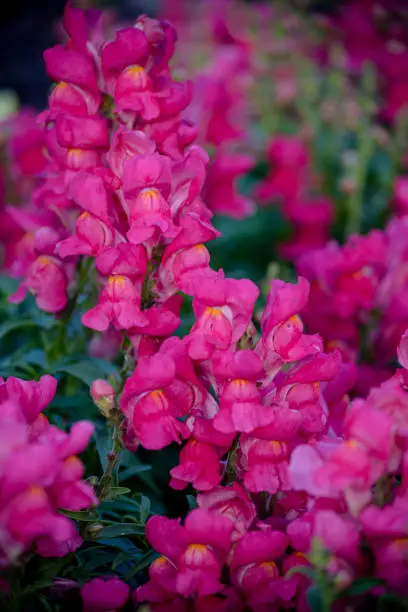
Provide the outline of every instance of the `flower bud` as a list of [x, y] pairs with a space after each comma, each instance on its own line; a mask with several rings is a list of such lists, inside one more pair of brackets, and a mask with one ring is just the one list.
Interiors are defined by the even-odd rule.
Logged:
[[87, 526], [87, 534], [89, 538], [93, 539], [97, 537], [99, 533], [103, 530], [104, 526], [100, 523], [92, 523]]
[[115, 402], [115, 392], [112, 386], [106, 381], [102, 379], [96, 379], [92, 384], [90, 389], [90, 393], [95, 405], [99, 408], [101, 412], [105, 417], [109, 418], [111, 410], [114, 408]]

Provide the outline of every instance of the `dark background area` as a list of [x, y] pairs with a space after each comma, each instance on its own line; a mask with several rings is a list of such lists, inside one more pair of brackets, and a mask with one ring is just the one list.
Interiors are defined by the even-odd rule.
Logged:
[[[44, 69], [42, 51], [56, 43], [54, 23], [62, 14], [66, 0], [0, 0], [0, 91], [6, 89], [15, 91], [22, 105], [42, 109], [46, 104], [49, 85], [49, 81]], [[132, 20], [142, 13], [147, 13], [154, 16], [158, 9], [160, 0], [103, 0], [94, 4], [114, 8], [121, 20]], [[293, 8], [327, 12], [340, 5], [340, 0], [292, 0]], [[86, 1], [78, 4], [87, 5]], [[198, 0], [190, 0], [194, 3]]]

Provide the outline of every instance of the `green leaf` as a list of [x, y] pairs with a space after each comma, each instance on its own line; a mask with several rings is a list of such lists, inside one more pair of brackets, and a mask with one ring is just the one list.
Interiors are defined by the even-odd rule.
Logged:
[[129, 560], [129, 556], [128, 552], [120, 552], [117, 556], [112, 564], [112, 570], [114, 571], [122, 564], [128, 561]]
[[5, 275], [0, 275], [0, 291], [8, 295], [12, 294], [13, 293], [17, 290], [19, 284], [18, 280], [9, 277]]
[[124, 487], [111, 487], [109, 493], [109, 499], [113, 499], [113, 500], [122, 495], [126, 495], [132, 491], [128, 488]]
[[159, 554], [154, 551], [150, 551], [138, 561], [125, 576], [125, 580], [127, 581], [129, 580], [140, 571], [151, 565], [152, 562], [159, 557]]
[[[138, 456], [134, 454], [127, 450], [123, 450], [121, 454], [121, 464], [128, 468], [132, 467], [132, 468], [136, 467], [145, 466]], [[138, 473], [138, 477], [153, 491], [159, 496], [161, 496], [161, 491], [159, 487], [158, 488], [150, 469], [148, 472], [142, 471]]]
[[130, 523], [118, 523], [103, 528], [97, 535], [96, 538], [97, 540], [113, 538], [123, 536], [130, 536], [135, 535], [140, 536], [144, 536], [145, 530], [145, 526], [140, 524]]
[[60, 513], [67, 517], [77, 521], [84, 522], [95, 522], [99, 519], [94, 515], [92, 515], [88, 512], [76, 512], [65, 510], [60, 510]]
[[186, 497], [189, 507], [190, 512], [191, 511], [197, 508], [197, 503], [196, 499], [193, 495], [188, 494]]
[[108, 512], [139, 512], [140, 510], [140, 503], [133, 499], [129, 497], [122, 497], [114, 501], [110, 500], [104, 500], [99, 506], [99, 510], [101, 513]]
[[105, 377], [105, 373], [98, 364], [91, 361], [82, 361], [75, 363], [71, 364], [61, 365], [55, 368], [54, 371], [56, 373], [60, 372], [74, 377], [80, 380], [86, 385], [90, 386], [94, 380]]
[[140, 521], [145, 524], [149, 516], [151, 508], [151, 504], [150, 499], [145, 496], [141, 495], [140, 510]]
[[42, 595], [38, 597], [39, 600], [43, 606], [45, 611], [48, 612], [54, 612], [52, 607], [50, 603], [48, 602], [46, 597]]
[[379, 578], [375, 577], [362, 577], [356, 579], [348, 588], [342, 591], [339, 595], [339, 597], [345, 597], [358, 596], [364, 594], [373, 588], [384, 585], [384, 581]]
[[107, 456], [111, 449], [112, 443], [112, 434], [108, 432], [106, 427], [96, 427], [94, 434], [96, 442], [96, 446], [98, 454], [100, 459], [101, 465], [103, 470], [105, 470], [107, 465]]
[[19, 329], [34, 328], [39, 327], [36, 321], [29, 319], [18, 319], [16, 320], [12, 319], [3, 323], [0, 327], [0, 341], [10, 332], [15, 331]]
[[108, 547], [114, 548], [119, 550], [125, 553], [130, 557], [134, 557], [140, 555], [141, 551], [129, 538], [125, 537], [119, 537], [117, 538], [113, 538], [105, 540], [99, 540], [98, 543]]
[[125, 469], [120, 472], [119, 475], [119, 482], [122, 482], [145, 472], [151, 471], [152, 467], [150, 465], [146, 465], [140, 464], [141, 465], [136, 465]]
[[324, 612], [324, 607], [322, 598], [320, 593], [316, 586], [313, 585], [308, 588], [307, 593], [307, 601], [310, 608], [311, 612]]
[[33, 349], [29, 351], [24, 355], [24, 362], [30, 364], [39, 366], [45, 370], [46, 368], [46, 356], [44, 351], [39, 349]]
[[66, 565], [68, 560], [67, 557], [63, 558], [49, 558], [34, 557], [29, 563], [26, 569], [24, 578], [27, 582], [27, 586], [23, 590], [24, 594], [36, 592], [37, 590], [41, 590], [51, 585], [54, 579], [60, 572], [62, 568]]
[[89, 559], [86, 563], [81, 563], [79, 567], [79, 575], [84, 579], [88, 579], [92, 574], [96, 570], [103, 566], [109, 566], [113, 563], [117, 556], [117, 552], [112, 550], [107, 551], [105, 550], [95, 550], [94, 548], [90, 548], [87, 552], [91, 555]]

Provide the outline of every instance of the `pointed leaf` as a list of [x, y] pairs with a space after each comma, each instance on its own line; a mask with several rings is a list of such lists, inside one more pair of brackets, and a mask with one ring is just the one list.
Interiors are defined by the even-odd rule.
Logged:
[[131, 523], [119, 523], [105, 527], [97, 534], [96, 539], [98, 540], [102, 539], [106, 539], [123, 536], [130, 536], [135, 535], [140, 536], [144, 536], [145, 530], [144, 525]]
[[137, 562], [125, 576], [125, 580], [128, 581], [140, 571], [151, 565], [154, 560], [159, 557], [159, 554], [154, 551], [149, 551], [141, 560]]

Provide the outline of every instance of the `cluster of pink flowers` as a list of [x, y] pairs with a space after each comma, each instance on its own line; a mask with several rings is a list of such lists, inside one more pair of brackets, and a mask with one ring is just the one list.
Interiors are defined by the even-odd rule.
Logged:
[[[172, 81], [168, 66], [176, 35], [169, 25], [141, 17], [134, 26], [117, 32], [114, 41], [103, 43], [96, 23], [90, 23], [87, 14], [67, 6], [64, 21], [70, 41], [45, 52], [47, 71], [58, 83], [52, 91], [48, 110], [42, 114], [48, 153], [48, 166], [33, 196], [33, 206], [50, 220], [34, 233], [32, 249], [18, 261], [26, 276], [14, 300], [21, 299], [27, 289], [34, 293], [39, 307], [52, 313], [64, 310], [79, 255], [92, 258], [103, 285], [97, 305], [83, 315], [83, 325], [100, 332], [123, 331], [131, 341], [138, 364], [126, 382], [119, 402], [124, 415], [124, 439], [129, 448], [161, 449], [173, 442], [183, 443], [179, 465], [171, 471], [171, 486], [180, 490], [190, 483], [200, 492], [200, 509], [187, 518], [185, 527], [157, 518], [157, 530], [168, 525], [178, 546], [169, 556], [175, 569], [166, 579], [168, 564], [154, 563], [151, 570], [153, 586], [142, 589], [136, 597], [154, 602], [174, 602], [197, 593], [200, 606], [226, 590], [220, 581], [222, 566], [229, 561], [233, 591], [227, 596], [245, 601], [254, 609], [262, 609], [270, 600], [289, 601], [298, 596], [298, 579], [287, 585], [280, 579], [297, 558], [281, 558], [290, 540], [270, 524], [255, 524], [255, 506], [249, 495], [285, 495], [291, 488], [287, 469], [292, 451], [299, 443], [325, 434], [328, 417], [322, 390], [340, 371], [339, 353], [324, 354], [320, 337], [306, 335], [297, 313], [306, 306], [310, 284], [302, 278], [296, 286], [274, 280], [262, 320], [262, 336], [257, 340], [251, 316], [259, 291], [251, 281], [226, 278], [222, 270], [212, 271], [205, 243], [218, 235], [210, 222], [211, 213], [200, 196], [206, 176], [207, 154], [192, 143], [197, 130], [179, 115], [190, 100], [190, 85]], [[181, 292], [191, 297], [196, 322], [185, 338], [172, 337], [180, 323]], [[95, 384], [92, 393], [113, 400], [110, 388]], [[235, 531], [227, 516], [238, 516]], [[155, 537], [148, 526], [148, 539]]]
[[22, 215], [19, 207], [7, 205], [7, 204], [19, 202], [25, 207], [30, 203], [32, 191], [37, 181], [37, 176], [44, 170], [46, 161], [43, 149], [44, 145], [44, 132], [37, 123], [35, 114], [28, 110], [23, 110], [0, 125], [0, 140], [7, 143], [7, 162], [4, 168], [0, 167], [0, 240], [2, 248], [0, 267], [18, 275], [19, 271], [13, 269], [12, 263], [18, 258], [19, 245], [22, 238], [27, 233], [25, 242], [30, 242], [30, 233], [36, 225], [31, 216]]
[[92, 423], [84, 421], [75, 423], [69, 434], [50, 424], [42, 412], [52, 400], [56, 391], [57, 382], [52, 376], [43, 376], [38, 382], [21, 380], [13, 377], [0, 381], [0, 419], [1, 423], [0, 484], [0, 564], [2, 568], [18, 562], [22, 553], [31, 550], [44, 557], [61, 557], [78, 548], [82, 541], [73, 521], [62, 515], [60, 509], [76, 511], [95, 506], [97, 502], [92, 487], [83, 481], [84, 467], [81, 461], [76, 455], [85, 449], [94, 429]]
[[384, 95], [383, 117], [388, 120], [395, 120], [408, 103], [407, 36], [407, 30], [404, 18], [406, 7], [404, 0], [347, 0], [331, 17], [327, 23], [327, 40], [341, 43], [347, 54], [348, 67], [351, 72], [360, 72], [364, 65], [369, 62], [377, 66]]
[[198, 126], [198, 143], [212, 152], [207, 172], [205, 188], [205, 202], [212, 212], [236, 218], [242, 218], [254, 212], [254, 204], [251, 200], [240, 195], [237, 186], [237, 180], [248, 172], [256, 164], [253, 155], [240, 152], [240, 145], [248, 139], [249, 105], [249, 86], [253, 83], [254, 55], [250, 42], [241, 31], [238, 14], [239, 6], [222, 1], [218, 2], [198, 3], [193, 12], [187, 2], [178, 3], [178, 12], [173, 7], [169, 7], [169, 16], [176, 27], [181, 40], [180, 48], [185, 56], [176, 59], [180, 65], [188, 61], [189, 47], [194, 60], [196, 54], [197, 37], [203, 36], [202, 45], [206, 54], [206, 63], [204, 67], [193, 66], [193, 95], [191, 103], [183, 114]]
[[[344, 391], [347, 387], [347, 371], [339, 369], [339, 361], [318, 353], [288, 371], [286, 383], [292, 383], [299, 371], [305, 373], [298, 384], [281, 384], [277, 375], [271, 394], [284, 396], [267, 410], [265, 402], [257, 411], [257, 418], [266, 422], [248, 434], [242, 432], [236, 450], [234, 483], [222, 486], [218, 484], [207, 492], [202, 477], [211, 474], [210, 459], [203, 463], [199, 480], [193, 481], [195, 488], [204, 491], [197, 496], [198, 508], [190, 513], [184, 523], [160, 517], [151, 518], [147, 526], [147, 538], [152, 547], [162, 555], [150, 568], [150, 581], [135, 592], [138, 601], [149, 600], [156, 611], [181, 610], [209, 610], [214, 606], [223, 611], [244, 609], [245, 605], [256, 611], [276, 610], [295, 605], [298, 610], [308, 610], [304, 595], [309, 580], [304, 576], [288, 573], [293, 567], [309, 567], [308, 555], [317, 539], [327, 555], [325, 569], [337, 593], [351, 585], [356, 578], [372, 574], [383, 580], [385, 585], [402, 596], [407, 596], [406, 529], [408, 459], [406, 441], [408, 337], [404, 334], [397, 353], [403, 368], [379, 387], [372, 387], [367, 399], [354, 399], [345, 414]], [[275, 349], [284, 340], [292, 353], [319, 344], [316, 338], [302, 335], [294, 316], [283, 326], [275, 326], [274, 333]], [[253, 493], [265, 491], [276, 495], [263, 520], [258, 517], [262, 501]], [[213, 420], [213, 427], [228, 430], [232, 426], [222, 418], [226, 406], [220, 403], [220, 409]], [[184, 467], [194, 479], [194, 452], [190, 452]], [[315, 379], [321, 380], [332, 379], [323, 389], [319, 399]], [[246, 350], [235, 352], [236, 361]], [[320, 414], [316, 405], [325, 406]], [[268, 412], [275, 417], [268, 423]], [[273, 360], [283, 358], [283, 352]], [[240, 402], [233, 407], [238, 411]]]
[[[148, 544], [161, 555], [149, 567], [149, 581], [132, 593], [136, 605], [147, 602], [152, 612], [204, 612], [208, 610], [270, 612], [290, 608], [307, 611], [308, 577], [292, 570], [311, 566], [310, 552], [317, 537], [328, 555], [326, 570], [338, 592], [357, 578], [375, 573], [397, 592], [407, 595], [406, 530], [408, 456], [406, 439], [408, 336], [398, 345], [401, 370], [378, 387], [369, 382], [367, 397], [349, 402], [348, 394], [356, 388], [361, 329], [367, 330], [366, 344], [383, 355], [379, 363], [387, 367], [408, 324], [406, 292], [406, 217], [394, 219], [386, 230], [350, 238], [344, 246], [326, 242], [333, 204], [321, 197], [313, 200], [309, 153], [299, 139], [279, 137], [268, 146], [271, 171], [257, 193], [264, 200], [278, 198], [297, 232], [292, 243], [285, 246], [285, 255], [296, 261], [300, 275], [296, 284], [272, 280], [258, 333], [252, 319], [259, 291], [251, 280], [227, 278], [222, 270], [212, 270], [206, 243], [219, 235], [211, 223], [212, 209], [242, 215], [249, 206], [235, 196], [234, 179], [249, 168], [249, 158], [218, 149], [211, 165], [204, 149], [194, 143], [200, 132], [187, 116], [192, 96], [191, 84], [174, 80], [169, 67], [177, 36], [171, 25], [144, 16], [106, 42], [99, 13], [82, 11], [68, 5], [63, 19], [68, 41], [45, 52], [46, 69], [55, 82], [46, 111], [40, 115], [41, 141], [46, 143], [45, 165], [36, 166], [40, 154], [34, 145], [36, 185], [31, 199], [18, 213], [19, 222], [29, 230], [18, 244], [11, 270], [24, 279], [11, 300], [19, 303], [30, 290], [42, 311], [62, 314], [75, 291], [84, 258], [97, 272], [85, 281], [98, 284], [98, 302], [82, 315], [82, 325], [104, 335], [107, 353], [121, 335], [129, 344], [136, 366], [119, 391], [103, 380], [95, 380], [90, 393], [108, 419], [114, 406], [120, 408], [122, 441], [129, 450], [160, 450], [175, 443], [181, 446], [178, 464], [169, 471], [170, 486], [179, 491], [191, 486], [197, 491], [197, 507], [182, 521], [155, 516], [145, 526]], [[59, 556], [77, 548], [81, 541], [71, 521], [56, 510], [80, 510], [98, 503], [92, 490], [83, 480], [83, 466], [75, 455], [86, 447], [93, 426], [78, 422], [68, 435], [49, 424], [40, 414], [55, 392], [55, 380], [45, 376], [38, 384], [10, 378], [0, 388], [2, 431], [0, 526], [1, 559], [6, 564], [33, 546], [40, 555]], [[212, 75], [215, 93], [204, 140], [217, 146], [229, 139], [229, 105], [224, 74], [230, 64], [239, 72], [245, 59], [245, 45], [230, 34], [220, 22], [215, 31], [226, 58]], [[117, 610], [129, 603], [130, 589], [118, 579], [96, 579], [81, 588], [85, 611]], [[195, 321], [187, 335], [177, 336], [184, 296], [190, 297]], [[369, 546], [373, 557], [364, 554], [364, 546]], [[369, 329], [377, 316], [378, 330]]]
[[[372, 571], [397, 593], [407, 596], [407, 568], [406, 559], [408, 542], [406, 537], [407, 489], [407, 467], [408, 463], [406, 436], [408, 397], [406, 384], [407, 348], [407, 336], [403, 335], [399, 349], [399, 359], [403, 368], [377, 388], [372, 388], [366, 399], [356, 399], [352, 401], [343, 421], [339, 437], [328, 437], [312, 446], [300, 446], [293, 452], [290, 470], [293, 487], [319, 499], [315, 506], [291, 524], [290, 531], [305, 543], [311, 534], [321, 538], [325, 546], [333, 555], [330, 561], [329, 571], [346, 586], [357, 576]], [[367, 544], [373, 553], [374, 567], [370, 564], [370, 560], [363, 552], [363, 544]], [[325, 507], [320, 506], [325, 499]]]
[[374, 230], [365, 236], [353, 234], [342, 247], [334, 241], [326, 244], [323, 248], [304, 252], [297, 261], [297, 271], [309, 280], [311, 286], [310, 299], [303, 313], [308, 329], [320, 334], [328, 351], [338, 348], [350, 366], [360, 362], [356, 387], [359, 395], [366, 395], [369, 389], [390, 376], [392, 365], [401, 336], [408, 327], [408, 313], [406, 303], [408, 280], [406, 272], [406, 262], [408, 250], [407, 237], [407, 217], [392, 218], [385, 230]]
[[257, 187], [256, 196], [260, 203], [269, 204], [273, 202], [279, 204], [283, 215], [290, 223], [292, 228], [292, 236], [289, 242], [285, 243], [280, 250], [283, 257], [295, 262], [303, 252], [325, 246], [328, 239], [329, 232], [334, 216], [334, 206], [330, 199], [321, 195], [311, 195], [316, 179], [309, 150], [304, 142], [296, 136], [283, 136], [272, 137], [269, 143], [266, 152], [269, 168], [267, 176]]

